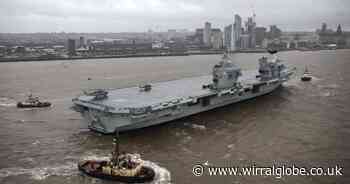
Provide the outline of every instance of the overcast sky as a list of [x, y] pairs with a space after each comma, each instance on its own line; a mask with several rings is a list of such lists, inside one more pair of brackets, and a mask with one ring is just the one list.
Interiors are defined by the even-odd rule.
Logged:
[[222, 28], [232, 22], [234, 13], [240, 14], [244, 20], [255, 11], [256, 15], [256, 21], [259, 26], [266, 26], [275, 24], [285, 30], [291, 31], [314, 30], [321, 26], [322, 21], [326, 23], [335, 30], [336, 24], [342, 24], [343, 29], [350, 30], [350, 0], [234, 0], [0, 0], [0, 32], [102, 32], [142, 32], [151, 29], [155, 31], [163, 31], [169, 29], [187, 29], [192, 30], [198, 27], [203, 27], [205, 21], [211, 22], [213, 27]]

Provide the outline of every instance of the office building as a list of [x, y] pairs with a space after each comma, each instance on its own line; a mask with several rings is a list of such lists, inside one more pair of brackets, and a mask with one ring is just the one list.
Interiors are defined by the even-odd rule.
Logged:
[[68, 55], [72, 56], [76, 54], [76, 49], [75, 51], [76, 47], [76, 41], [73, 39], [68, 39], [67, 49], [68, 51]]
[[254, 17], [248, 17], [248, 21], [246, 23], [246, 35], [247, 33], [249, 37], [248, 40], [249, 40], [248, 44], [248, 48], [255, 48], [256, 44], [255, 31], [256, 24], [253, 18]]
[[223, 46], [223, 38], [222, 40], [223, 36], [222, 31], [219, 29], [212, 29], [211, 32], [212, 32], [211, 39], [212, 48], [215, 49], [221, 49]]
[[240, 37], [240, 41], [241, 41], [240, 45], [240, 49], [249, 49], [250, 47], [250, 35], [248, 34], [242, 34]]
[[205, 24], [203, 32], [203, 42], [205, 46], [210, 47], [211, 47], [211, 23], [207, 22], [205, 22]]
[[224, 29], [224, 46], [226, 50], [231, 50], [231, 42], [232, 36], [233, 24], [231, 24], [227, 26]]
[[255, 30], [255, 37], [256, 45], [260, 46], [261, 48], [264, 39], [266, 38], [266, 28], [264, 27], [256, 27]]
[[234, 17], [234, 21], [231, 39], [231, 46], [230, 50], [232, 51], [239, 50], [240, 48], [240, 39], [242, 32], [242, 20], [241, 18], [237, 13]]

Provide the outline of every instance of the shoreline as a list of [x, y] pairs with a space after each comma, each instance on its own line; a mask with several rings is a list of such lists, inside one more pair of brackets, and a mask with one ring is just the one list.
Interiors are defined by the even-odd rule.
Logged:
[[[210, 55], [223, 54], [224, 51], [210, 51], [194, 52], [188, 51], [190, 52], [174, 53], [161, 54], [159, 53], [148, 53], [132, 54], [114, 55], [92, 56], [84, 56], [62, 57], [42, 57], [20, 58], [0, 58], [0, 63], [13, 62], [27, 62], [44, 61], [65, 60], [73, 60], [94, 59], [98, 59], [119, 58], [125, 58], [146, 57], [159, 57], [180, 56], [201, 55]], [[260, 49], [256, 50], [245, 50], [229, 52], [230, 53], [267, 53], [267, 49]], [[277, 52], [298, 51], [302, 52], [311, 51], [332, 50], [336, 50], [334, 49], [322, 49], [312, 50], [291, 49], [287, 50], [281, 50]], [[335, 49], [338, 50], [344, 50], [342, 49]]]

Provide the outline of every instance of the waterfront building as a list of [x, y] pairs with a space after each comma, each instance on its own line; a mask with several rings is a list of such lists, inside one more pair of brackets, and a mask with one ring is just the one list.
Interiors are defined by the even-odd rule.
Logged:
[[20, 54], [25, 54], [26, 50], [27, 49], [23, 46], [15, 46], [15, 53]]
[[350, 32], [343, 32], [340, 23], [337, 27], [337, 31], [335, 32], [330, 29], [327, 29], [327, 27], [324, 28], [324, 24], [322, 24], [322, 27], [320, 31], [316, 31], [318, 32], [319, 42], [324, 45], [336, 44], [337, 47], [341, 48], [345, 47], [350, 44], [348, 43], [346, 42], [348, 41], [350, 36]]
[[230, 50], [233, 51], [239, 50], [240, 48], [240, 43], [241, 43], [240, 39], [242, 32], [242, 20], [241, 18], [237, 13], [234, 17], [234, 21], [231, 39], [231, 46]]
[[53, 48], [53, 50], [58, 53], [63, 53], [65, 49], [64, 45], [55, 45], [51, 47]]
[[152, 50], [152, 43], [150, 40], [134, 39], [105, 39], [103, 40], [99, 40], [91, 41], [90, 43], [89, 50], [93, 51], [94, 54], [110, 55], [125, 54], [142, 53], [151, 52]]
[[170, 40], [175, 37], [177, 32], [176, 33], [176, 29], [168, 29], [167, 36], [167, 40]]
[[275, 25], [271, 25], [270, 28], [268, 35], [269, 40], [270, 39], [274, 39], [278, 38], [282, 35], [282, 31]]
[[85, 48], [85, 40], [83, 36], [80, 36], [79, 41], [79, 48]]
[[221, 49], [223, 46], [223, 38], [222, 40], [223, 36], [222, 31], [219, 29], [212, 29], [211, 31], [212, 33], [211, 38], [212, 48], [215, 49]]
[[246, 34], [249, 36], [248, 41], [249, 39], [248, 44], [248, 48], [255, 48], [256, 44], [256, 37], [255, 32], [256, 24], [254, 20], [254, 17], [248, 17], [248, 21], [246, 23]]
[[250, 35], [248, 34], [242, 34], [240, 37], [240, 41], [241, 41], [240, 45], [240, 49], [249, 49], [250, 47]]
[[227, 26], [224, 29], [224, 46], [226, 49], [227, 50], [231, 50], [231, 42], [232, 36], [233, 24], [231, 24]]
[[326, 23], [322, 23], [321, 33], [322, 32], [326, 32], [327, 30], [327, 24]]
[[0, 45], [0, 57], [7, 55], [6, 54], [7, 47], [5, 46]]
[[264, 27], [256, 27], [255, 30], [255, 39], [256, 45], [260, 46], [261, 47], [262, 47], [262, 43], [263, 41], [266, 37], [266, 28]]
[[196, 29], [194, 34], [192, 35], [190, 35], [186, 36], [186, 48], [192, 50], [197, 50], [201, 48], [202, 45], [203, 47], [203, 29], [199, 28], [201, 29]]
[[242, 28], [242, 22], [241, 18], [237, 13], [234, 17], [234, 20], [233, 24], [231, 24], [225, 27], [224, 30], [224, 47], [229, 51], [235, 51], [240, 49], [241, 40]]
[[211, 23], [207, 22], [205, 22], [205, 24], [203, 32], [203, 42], [205, 46], [210, 47], [211, 47]]
[[72, 39], [68, 39], [67, 47], [68, 55], [72, 56], [75, 55], [76, 55], [76, 40]]
[[267, 48], [269, 43], [269, 41], [266, 37], [265, 40], [264, 38], [261, 44], [262, 49], [263, 48]]
[[203, 45], [204, 41], [203, 43], [203, 35], [204, 29], [200, 28], [195, 30], [194, 41], [196, 43], [199, 45]]

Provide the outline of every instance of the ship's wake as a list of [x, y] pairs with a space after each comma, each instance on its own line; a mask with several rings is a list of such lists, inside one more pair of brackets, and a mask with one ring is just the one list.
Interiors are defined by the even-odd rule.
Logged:
[[0, 97], [0, 106], [7, 107], [12, 107], [16, 106], [16, 101], [13, 99], [5, 97]]
[[[43, 180], [50, 176], [61, 176], [65, 177], [70, 176], [78, 176], [79, 172], [77, 166], [77, 162], [70, 161], [60, 165], [49, 166], [29, 168], [18, 167], [4, 168], [0, 169], [0, 179], [13, 176], [18, 176], [22, 175], [26, 176], [30, 176], [31, 179], [36, 180]], [[146, 166], [153, 168], [156, 174], [154, 180], [149, 184], [158, 183], [156, 184], [163, 183], [171, 183], [171, 177], [170, 172], [166, 169], [153, 162], [146, 160], [142, 160], [143, 164]], [[90, 156], [83, 157], [82, 160], [108, 160], [110, 157], [103, 157], [94, 155]], [[139, 154], [132, 154], [133, 159], [140, 159]]]
[[44, 167], [26, 168], [16, 167], [8, 168], [4, 168], [0, 169], [0, 178], [4, 178], [12, 176], [27, 175], [29, 175], [31, 179], [37, 180], [41, 180], [45, 179], [50, 176], [70, 176], [78, 173], [76, 165], [76, 163], [72, 162], [68, 162], [68, 163], [61, 165], [50, 166]]

